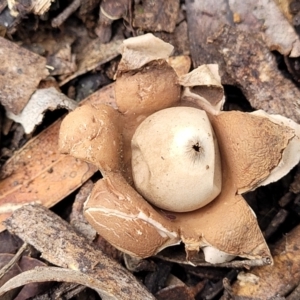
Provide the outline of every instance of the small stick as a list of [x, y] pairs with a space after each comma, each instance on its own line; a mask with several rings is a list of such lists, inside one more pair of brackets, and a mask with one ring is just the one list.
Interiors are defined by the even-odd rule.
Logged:
[[27, 243], [23, 243], [23, 244], [19, 249], [18, 251], [14, 256], [5, 266], [0, 269], [0, 279], [10, 270], [21, 257], [24, 251], [27, 249], [28, 245]]
[[51, 23], [52, 27], [58, 27], [73, 13], [79, 8], [81, 4], [81, 0], [74, 0], [66, 9], [55, 18], [53, 19]]

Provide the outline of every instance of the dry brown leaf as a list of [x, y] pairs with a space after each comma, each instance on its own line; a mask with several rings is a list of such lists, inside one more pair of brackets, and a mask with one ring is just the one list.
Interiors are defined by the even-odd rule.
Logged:
[[48, 75], [48, 71], [46, 69], [46, 59], [23, 48], [1, 37], [0, 38], [0, 100], [4, 107], [15, 114], [19, 114], [25, 106], [33, 93], [36, 89], [40, 81]]
[[68, 110], [74, 110], [77, 106], [77, 102], [69, 98], [62, 93], [58, 92], [54, 87], [52, 87], [45, 89], [38, 89], [31, 97], [25, 107], [20, 114], [16, 115], [8, 111], [7, 113], [7, 117], [22, 125], [26, 134], [28, 134], [33, 132], [36, 126], [40, 124], [43, 120], [44, 114], [47, 110], [54, 110], [58, 108], [64, 108]]
[[[138, 281], [134, 276], [119, 264], [105, 255], [99, 250], [95, 250], [83, 236], [76, 233], [70, 224], [69, 224], [54, 213], [42, 206], [38, 205], [26, 205], [14, 212], [12, 216], [4, 222], [7, 228], [10, 232], [19, 236], [24, 241], [32, 245], [42, 253], [42, 257], [55, 265], [73, 270], [56, 269], [57, 272], [51, 274], [51, 281], [56, 279], [60, 281], [75, 282], [82, 284], [86, 284], [96, 290], [101, 295], [102, 299], [155, 299]], [[27, 273], [19, 276], [23, 280], [19, 283], [17, 277], [0, 288], [0, 295], [15, 287], [24, 284], [29, 278], [31, 282], [40, 281], [48, 281], [47, 272], [32, 272], [29, 277]], [[58, 276], [61, 274], [65, 276]]]
[[[58, 153], [58, 133], [60, 125], [60, 121], [58, 121], [29, 142], [12, 157], [3, 167], [1, 171], [1, 177], [4, 178], [0, 183], [0, 232], [5, 229], [2, 223], [14, 210], [27, 203], [40, 203], [47, 207], [51, 207], [80, 186], [97, 171], [96, 167], [70, 157]], [[112, 86], [108, 86], [89, 96], [86, 100], [94, 104], [101, 103], [111, 104], [114, 99], [113, 90]]]
[[274, 261], [274, 265], [270, 266], [265, 266], [258, 268], [254, 268], [247, 272], [243, 272], [238, 275], [237, 281], [233, 284], [232, 289], [234, 296], [245, 297], [251, 297], [251, 299], [269, 299], [276, 296], [284, 296], [299, 284], [300, 276], [299, 268], [300, 254], [300, 226], [296, 226], [292, 231], [282, 238], [280, 242], [277, 244], [272, 252]]

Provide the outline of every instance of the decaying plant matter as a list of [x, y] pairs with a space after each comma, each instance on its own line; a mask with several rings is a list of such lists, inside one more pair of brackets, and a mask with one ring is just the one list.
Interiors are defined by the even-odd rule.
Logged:
[[[105, 105], [94, 107], [85, 104], [69, 114], [61, 125], [59, 142], [61, 151], [96, 165], [104, 177], [96, 183], [89, 198], [85, 204], [85, 216], [92, 226], [106, 239], [117, 248], [131, 255], [145, 257], [153, 255], [165, 248], [184, 242], [188, 259], [203, 249], [206, 262], [217, 263], [231, 260], [236, 256], [259, 260], [266, 264], [272, 263], [272, 259], [253, 212], [244, 199], [241, 194], [279, 179], [298, 163], [300, 154], [300, 127], [293, 121], [281, 116], [269, 115], [262, 111], [246, 113], [236, 111], [226, 112], [221, 111], [224, 100], [223, 90], [216, 65], [203, 65], [191, 72], [178, 78], [174, 70], [166, 61], [172, 51], [172, 46], [148, 34], [140, 37], [128, 39], [123, 43], [123, 56], [118, 69], [115, 86], [116, 108]], [[216, 151], [214, 157], [204, 166], [214, 174], [198, 180], [198, 186], [212, 184], [220, 171], [221, 192], [213, 195], [209, 204], [199, 208], [177, 209], [175, 202], [173, 208], [149, 204], [153, 199], [137, 184], [135, 158], [131, 156], [135, 151], [136, 133], [160, 110], [178, 107], [175, 109], [205, 111], [215, 134], [215, 149], [219, 148], [220, 160]], [[163, 164], [170, 163], [176, 165], [171, 176], [177, 177], [188, 183], [194, 179], [189, 176], [191, 165], [174, 164], [174, 157], [161, 155], [160, 148], [164, 141], [168, 143], [166, 147], [171, 153], [177, 146], [173, 142], [179, 135], [175, 132], [173, 137], [161, 139], [162, 132], [155, 133], [154, 124], [148, 137], [144, 127], [142, 143], [146, 143], [149, 148], [162, 157], [144, 156], [143, 161], [147, 168], [151, 165], [150, 175], [163, 177], [154, 179], [167, 189], [172, 180], [163, 180], [164, 172], [161, 168]], [[202, 159], [200, 148], [206, 150], [201, 137], [191, 144], [192, 150]], [[180, 131], [188, 126], [185, 120], [181, 126], [174, 117], [170, 122]], [[179, 142], [189, 142], [189, 135], [180, 133]], [[171, 184], [169, 193], [174, 193], [175, 186]], [[197, 184], [192, 183], [186, 187], [188, 196], [190, 187]], [[181, 181], [178, 189], [184, 189], [184, 185]], [[182, 203], [187, 197], [182, 194]], [[181, 86], [185, 87], [181, 94]]]

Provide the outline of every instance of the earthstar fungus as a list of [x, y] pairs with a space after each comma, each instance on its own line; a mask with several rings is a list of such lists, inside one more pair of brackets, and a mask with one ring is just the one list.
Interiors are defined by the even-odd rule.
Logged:
[[[219, 263], [231, 260], [236, 256], [259, 260], [266, 264], [272, 262], [270, 252], [258, 226], [255, 215], [244, 199], [241, 194], [279, 179], [298, 163], [300, 155], [300, 126], [287, 118], [268, 114], [261, 111], [247, 113], [235, 111], [225, 112], [221, 111], [224, 98], [217, 65], [204, 65], [179, 78], [166, 60], [171, 54], [173, 47], [149, 34], [139, 37], [127, 39], [124, 43], [123, 54], [116, 77], [115, 90], [115, 108], [104, 105], [94, 107], [88, 104], [83, 105], [72, 112], [63, 120], [60, 131], [59, 143], [61, 152], [72, 155], [96, 165], [104, 177], [96, 183], [91, 194], [85, 204], [84, 213], [91, 225], [106, 239], [117, 248], [133, 256], [146, 257], [153, 255], [165, 248], [184, 242], [188, 260], [202, 249], [206, 260], [211, 263]], [[150, 183], [155, 185], [159, 182], [170, 188], [171, 199], [177, 185], [184, 190], [183, 177], [188, 182], [194, 179], [189, 177], [193, 165], [187, 165], [184, 160], [177, 162], [171, 178], [167, 180], [162, 165], [162, 158], [151, 154], [149, 150], [169, 159], [171, 154], [160, 154], [159, 143], [155, 144], [156, 138], [163, 133], [161, 128], [155, 127], [157, 114], [173, 110], [199, 114], [199, 119], [205, 115], [210, 122], [212, 138], [209, 149], [216, 155], [211, 155], [203, 171], [209, 170], [211, 181], [198, 179], [197, 189], [209, 182], [213, 188], [209, 198], [206, 194], [204, 206], [174, 207], [176, 203], [169, 202], [167, 206], [158, 207], [156, 194], [144, 188]], [[154, 144], [147, 145], [149, 137], [146, 133], [148, 120], [155, 120], [154, 127], [150, 126], [151, 135], [154, 136]], [[144, 166], [135, 163], [142, 147], [147, 152], [141, 161]], [[202, 139], [197, 145], [192, 141], [191, 146], [200, 151]], [[171, 119], [169, 124], [177, 124], [176, 118]], [[149, 182], [149, 169], [154, 181]], [[145, 180], [146, 185], [140, 184], [139, 180]], [[192, 191], [188, 196], [194, 196], [197, 192]], [[167, 198], [168, 193], [164, 191], [162, 195]], [[155, 194], [156, 200], [149, 199]], [[155, 129], [159, 133], [155, 137]], [[146, 147], [142, 146], [145, 141]]]

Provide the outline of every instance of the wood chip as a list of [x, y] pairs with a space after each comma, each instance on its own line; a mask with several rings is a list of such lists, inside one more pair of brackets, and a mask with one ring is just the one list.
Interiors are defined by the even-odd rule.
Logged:
[[[32, 245], [41, 252], [43, 258], [53, 264], [66, 269], [56, 269], [54, 273], [44, 272], [40, 268], [39, 272], [34, 272], [27, 276], [31, 277], [32, 282], [39, 281], [50, 281], [47, 274], [51, 274], [51, 280], [74, 282], [82, 284], [87, 284], [96, 290], [101, 295], [102, 299], [155, 299], [137, 280], [133, 275], [113, 260], [110, 259], [99, 250], [95, 250], [83, 236], [77, 234], [71, 226], [54, 213], [42, 206], [38, 205], [27, 205], [15, 211], [9, 219], [5, 221], [5, 225], [10, 232], [19, 236], [24, 241]], [[24, 272], [21, 281], [10, 281], [0, 288], [0, 296], [7, 291], [14, 287], [24, 284]]]

